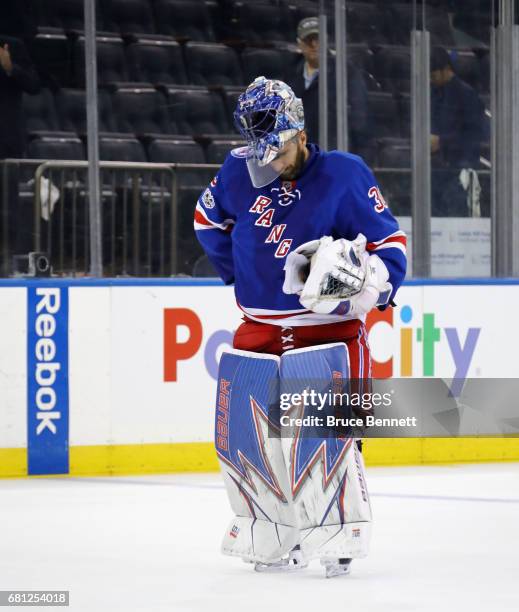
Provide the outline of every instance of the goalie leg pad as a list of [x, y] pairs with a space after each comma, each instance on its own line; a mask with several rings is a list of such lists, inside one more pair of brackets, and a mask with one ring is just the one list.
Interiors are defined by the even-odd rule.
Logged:
[[236, 516], [231, 522], [224, 536], [221, 552], [249, 560], [267, 563], [279, 560], [298, 543], [299, 535], [279, 432], [279, 357], [234, 349], [223, 354], [220, 363], [216, 404], [215, 443], [218, 458], [232, 509]]
[[[317, 432], [308, 427], [291, 428], [290, 437], [283, 438], [286, 461], [289, 471], [290, 486], [298, 524], [301, 530], [301, 549], [305, 558], [361, 557], [367, 555], [370, 533], [371, 511], [364, 473], [363, 461], [353, 437], [341, 437], [334, 428], [319, 428]], [[325, 393], [329, 390], [335, 393], [347, 393], [350, 388], [350, 366], [347, 346], [343, 342], [287, 351], [281, 358], [280, 372], [281, 380], [281, 393], [302, 393], [305, 389]], [[304, 418], [307, 409], [303, 404], [289, 409]], [[281, 428], [282, 437], [287, 433]]]

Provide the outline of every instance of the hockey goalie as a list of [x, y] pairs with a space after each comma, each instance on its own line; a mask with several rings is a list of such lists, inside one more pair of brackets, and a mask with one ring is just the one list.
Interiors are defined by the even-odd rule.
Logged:
[[[364, 321], [369, 310], [390, 308], [406, 270], [406, 238], [386, 204], [371, 172], [360, 157], [337, 151], [325, 152], [306, 140], [303, 105], [284, 82], [258, 77], [239, 98], [234, 120], [247, 145], [232, 152], [195, 205], [195, 229], [202, 246], [226, 284], [234, 284], [236, 299], [244, 320], [236, 332], [232, 350], [222, 355], [218, 379], [214, 442], [234, 517], [223, 536], [222, 551], [252, 563], [258, 572], [303, 568], [313, 559], [321, 560], [327, 577], [348, 574], [352, 560], [368, 554], [372, 516], [357, 431], [328, 424], [330, 419], [351, 415], [351, 406], [338, 405], [335, 397], [370, 393], [371, 363]], [[362, 409], [352, 408], [358, 418], [365, 416]]]

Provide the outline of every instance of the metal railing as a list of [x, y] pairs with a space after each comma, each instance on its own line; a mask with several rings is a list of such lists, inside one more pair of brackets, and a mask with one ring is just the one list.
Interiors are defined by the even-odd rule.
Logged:
[[[192, 219], [196, 198], [219, 166], [215, 164], [170, 164], [115, 162], [100, 162], [102, 227], [101, 254], [104, 275], [167, 276], [191, 272], [191, 268], [179, 257], [181, 249], [197, 249], [196, 242], [192, 228]], [[2, 247], [4, 275], [12, 273], [12, 256], [30, 251], [45, 252], [49, 257], [55, 274], [74, 276], [88, 274], [91, 258], [88, 180], [88, 161], [5, 160], [2, 170], [2, 212], [3, 216]], [[20, 241], [17, 228], [8, 227], [17, 221], [18, 201], [13, 207], [13, 199], [18, 199], [20, 193], [13, 193], [18, 187], [17, 176], [9, 178], [9, 173], [17, 175], [21, 167], [34, 167], [34, 192], [32, 198], [32, 214], [26, 215], [23, 224], [24, 239]], [[183, 193], [188, 199], [179, 213], [179, 199]], [[195, 179], [185, 180], [189, 174], [197, 173]], [[26, 189], [24, 207], [28, 209]]]
[[[168, 276], [182, 274], [191, 275], [196, 261], [202, 254], [193, 230], [192, 219], [196, 199], [220, 166], [213, 164], [161, 164], [118, 162], [101, 162], [102, 258], [104, 276]], [[47, 253], [55, 275], [73, 276], [90, 274], [90, 238], [89, 197], [87, 182], [88, 161], [8, 160], [0, 163], [1, 190], [3, 221], [0, 236], [2, 243], [2, 275], [7, 276], [13, 273], [13, 256], [26, 254], [30, 251]], [[394, 215], [411, 216], [411, 168], [373, 168]], [[21, 209], [24, 214], [9, 218], [8, 200], [12, 210]], [[478, 175], [489, 181], [489, 170], [478, 170]], [[482, 207], [482, 216], [488, 216], [489, 204]], [[487, 201], [490, 192], [485, 186], [483, 192]]]

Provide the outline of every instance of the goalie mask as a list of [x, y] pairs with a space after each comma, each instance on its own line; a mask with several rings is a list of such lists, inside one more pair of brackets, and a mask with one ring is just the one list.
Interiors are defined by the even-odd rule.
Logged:
[[261, 76], [255, 79], [240, 96], [234, 114], [235, 125], [247, 142], [246, 159], [249, 174], [254, 187], [258, 188], [263, 187], [273, 182], [284, 170], [283, 163], [276, 164], [276, 158], [285, 145], [296, 137], [298, 133], [304, 129], [304, 112], [302, 102], [294, 93], [290, 87], [280, 80], [271, 80]]

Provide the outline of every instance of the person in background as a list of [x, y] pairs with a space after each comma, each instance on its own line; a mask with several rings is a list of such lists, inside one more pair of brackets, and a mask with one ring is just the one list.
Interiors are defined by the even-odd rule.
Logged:
[[[297, 43], [302, 55], [287, 73], [285, 80], [290, 86], [298, 97], [302, 99], [305, 110], [306, 128], [310, 142], [319, 143], [319, 23], [317, 17], [309, 17], [300, 21], [297, 28]], [[361, 73], [352, 63], [348, 61], [349, 150], [354, 153], [362, 152], [367, 140], [367, 88]], [[328, 149], [335, 149], [337, 141], [336, 128], [336, 99], [335, 76], [335, 59], [330, 56], [328, 64], [328, 125], [329, 129], [328, 138]]]
[[484, 106], [477, 93], [472, 87], [457, 76], [449, 54], [443, 47], [434, 47], [431, 52], [430, 66], [431, 92], [431, 161], [433, 170], [432, 181], [432, 204], [434, 216], [480, 216], [479, 196], [480, 192], [479, 182], [476, 171], [480, 166], [480, 143], [484, 139], [485, 127]]
[[25, 134], [22, 103], [23, 93], [36, 94], [40, 91], [41, 84], [24, 44], [20, 39], [0, 35], [0, 159], [23, 157], [25, 146]]

